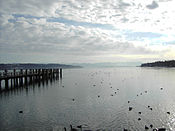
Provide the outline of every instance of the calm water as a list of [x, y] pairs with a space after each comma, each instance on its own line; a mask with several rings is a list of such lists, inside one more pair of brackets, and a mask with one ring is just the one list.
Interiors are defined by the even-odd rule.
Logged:
[[[69, 69], [63, 70], [63, 79], [41, 84], [32, 85], [27, 88], [20, 88], [7, 92], [0, 93], [0, 130], [5, 131], [36, 131], [57, 131], [62, 129], [63, 126], [69, 129], [69, 125], [71, 124], [75, 127], [78, 125], [83, 125], [83, 129], [100, 130], [109, 130], [120, 131], [125, 128], [130, 130], [137, 131], [144, 130], [145, 125], [149, 126], [151, 123], [155, 128], [164, 127], [170, 130], [175, 130], [175, 68], [145, 68], [133, 67], [129, 68], [123, 67], [125, 68], [110, 68], [88, 69]], [[131, 111], [129, 111], [129, 107], [133, 107]], [[21, 109], [24, 113], [18, 113]], [[170, 111], [170, 115], [166, 113]], [[138, 118], [142, 118], [139, 122]], [[137, 113], [141, 111], [141, 114]]]

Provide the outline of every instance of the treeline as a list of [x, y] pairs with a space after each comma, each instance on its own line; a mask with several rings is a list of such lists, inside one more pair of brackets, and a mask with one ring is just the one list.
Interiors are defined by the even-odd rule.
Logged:
[[159, 61], [151, 63], [147, 63], [141, 64], [141, 67], [175, 67], [175, 60], [171, 60], [167, 61]]
[[28, 63], [18, 63], [20, 64], [16, 63], [14, 64], [0, 64], [0, 70], [9, 69], [7, 70], [14, 69], [37, 69], [44, 68], [42, 69], [46, 68], [44, 69], [49, 68], [82, 68], [80, 66], [76, 66], [63, 64], [42, 64]]

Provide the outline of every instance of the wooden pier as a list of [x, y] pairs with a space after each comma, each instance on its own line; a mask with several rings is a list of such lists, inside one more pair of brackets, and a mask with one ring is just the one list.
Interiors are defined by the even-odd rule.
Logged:
[[2, 81], [6, 82], [5, 83], [4, 89], [5, 87], [5, 89], [9, 89], [11, 87], [17, 87], [25, 85], [27, 85], [28, 81], [30, 82], [35, 81], [39, 81], [51, 78], [55, 78], [55, 77], [59, 79], [60, 78], [62, 78], [62, 69], [28, 69], [22, 70], [24, 69], [17, 70], [15, 69], [11, 72], [7, 70], [4, 70], [4, 72], [1, 72], [0, 75], [0, 92], [2, 89]]

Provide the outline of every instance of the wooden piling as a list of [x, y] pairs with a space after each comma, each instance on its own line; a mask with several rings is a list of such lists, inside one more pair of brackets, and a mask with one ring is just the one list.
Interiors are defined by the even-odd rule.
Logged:
[[[9, 85], [8, 86], [9, 82], [8, 84], [8, 78], [5, 78], [5, 89], [8, 89]], [[4, 71], [4, 76], [7, 77], [8, 73], [6, 68]]]
[[21, 87], [22, 85], [23, 87], [23, 76], [22, 78], [23, 74], [23, 69], [21, 69], [20, 72], [20, 78], [19, 79], [20, 83], [19, 81]]
[[45, 70], [43, 68], [42, 70], [42, 80], [44, 80], [44, 74]]
[[54, 79], [55, 70], [56, 69], [52, 69], [52, 76]]
[[5, 82], [5, 89], [8, 89], [9, 85], [8, 86], [9, 82], [8, 84], [8, 79], [6, 77]]
[[29, 82], [32, 83], [32, 69], [29, 70], [29, 76], [30, 74], [29, 78]]
[[25, 71], [25, 85], [27, 85], [27, 68]]
[[13, 73], [14, 79], [13, 77], [14, 86], [16, 86], [16, 82], [15, 78], [16, 74], [16, 68], [15, 70], [14, 68]]
[[0, 92], [1, 90], [1, 79], [0, 81]]
[[59, 79], [59, 69], [57, 69], [57, 71], [56, 78]]
[[7, 70], [5, 68], [4, 72], [4, 76], [7, 77]]
[[33, 69], [32, 68], [33, 77], [33, 81], [35, 81], [35, 76], [34, 73], [35, 75], [35, 70]]
[[62, 78], [62, 68], [60, 68], [60, 78]]
[[[16, 88], [18, 85], [18, 77], [16, 77], [14, 78], [15, 84]], [[15, 69], [15, 76], [19, 76], [18, 71], [17, 73]]]
[[[11, 79], [11, 89], [13, 86], [13, 79]], [[12, 76], [12, 73], [11, 74]]]
[[18, 83], [18, 77], [15, 78], [16, 84], [16, 86], [20, 85]]
[[47, 68], [46, 70], [46, 78], [47, 78], [49, 74], [49, 70]]
[[[0, 92], [1, 90], [1, 78], [0, 80]], [[0, 73], [0, 77], [2, 75], [1, 71]]]
[[41, 77], [41, 75], [40, 77], [41, 73], [41, 69], [38, 69], [38, 76], [39, 82]]

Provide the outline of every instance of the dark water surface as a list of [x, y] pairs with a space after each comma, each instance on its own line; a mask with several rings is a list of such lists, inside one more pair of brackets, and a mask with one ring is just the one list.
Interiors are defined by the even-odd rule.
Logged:
[[[122, 131], [124, 128], [135, 131], [140, 131], [145, 130], [145, 125], [149, 127], [151, 123], [154, 128], [164, 127], [168, 130], [175, 130], [175, 68], [146, 68], [134, 67], [128, 68], [124, 67], [122, 68], [110, 68], [88, 69], [69, 69], [63, 70], [63, 78], [59, 80], [48, 81], [47, 83], [31, 85], [26, 88], [20, 88], [6, 92], [0, 93], [0, 130], [3, 131], [56, 131], [60, 130], [65, 126], [68, 130], [71, 123], [75, 127], [79, 125], [83, 125], [83, 129], [100, 130], [107, 130]], [[131, 111], [129, 111], [129, 107], [133, 107]], [[19, 113], [22, 109], [23, 113]], [[137, 119], [141, 117], [141, 121]], [[137, 113], [141, 111], [141, 114]]]

